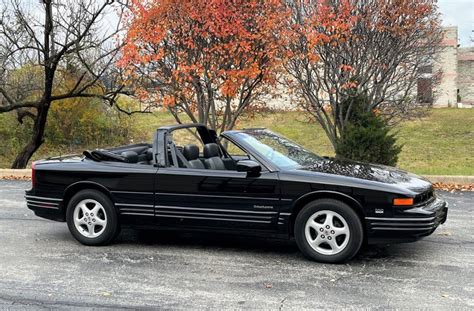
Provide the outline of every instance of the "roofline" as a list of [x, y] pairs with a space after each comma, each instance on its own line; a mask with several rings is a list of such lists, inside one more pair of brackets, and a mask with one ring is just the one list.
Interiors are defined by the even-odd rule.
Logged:
[[173, 131], [178, 129], [189, 128], [198, 127], [205, 128], [207, 129], [206, 125], [205, 125], [201, 123], [185, 123], [183, 124], [178, 124], [163, 126], [158, 128], [158, 130], [162, 130]]
[[252, 131], [256, 131], [269, 130], [268, 128], [262, 127], [256, 127], [254, 128], [247, 128], [232, 130], [228, 130], [221, 133], [221, 134], [228, 133], [243, 133]]

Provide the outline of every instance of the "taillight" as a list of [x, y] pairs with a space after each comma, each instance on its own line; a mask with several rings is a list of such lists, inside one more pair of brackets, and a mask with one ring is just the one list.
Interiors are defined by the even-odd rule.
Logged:
[[35, 172], [35, 165], [36, 165], [34, 161], [32, 164], [32, 173], [31, 178], [32, 184], [32, 188], [35, 188], [36, 181]]

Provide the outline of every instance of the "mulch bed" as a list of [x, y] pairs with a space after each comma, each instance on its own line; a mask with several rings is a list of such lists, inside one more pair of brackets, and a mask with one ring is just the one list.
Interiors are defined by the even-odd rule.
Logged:
[[474, 184], [466, 184], [446, 183], [442, 183], [438, 182], [433, 184], [434, 188], [441, 190], [453, 192], [456, 191], [474, 191]]

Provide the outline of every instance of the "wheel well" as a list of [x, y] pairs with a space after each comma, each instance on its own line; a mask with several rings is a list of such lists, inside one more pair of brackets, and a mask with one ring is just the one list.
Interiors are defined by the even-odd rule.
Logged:
[[291, 215], [289, 221], [289, 233], [292, 238], [294, 235], [294, 224], [297, 216], [304, 206], [310, 202], [314, 201], [318, 199], [333, 199], [338, 200], [345, 203], [352, 208], [357, 214], [362, 223], [364, 231], [364, 237], [366, 237], [365, 214], [363, 209], [359, 202], [355, 199], [350, 196], [337, 192], [329, 192], [323, 191], [321, 192], [317, 192], [306, 195], [296, 201]]
[[96, 183], [90, 182], [78, 182], [68, 187], [65, 191], [63, 198], [63, 204], [64, 208], [63, 209], [64, 215], [66, 215], [67, 205], [68, 207], [69, 202], [74, 195], [79, 192], [83, 190], [96, 190], [103, 193], [104, 194], [113, 202], [112, 198], [108, 189], [101, 185]]

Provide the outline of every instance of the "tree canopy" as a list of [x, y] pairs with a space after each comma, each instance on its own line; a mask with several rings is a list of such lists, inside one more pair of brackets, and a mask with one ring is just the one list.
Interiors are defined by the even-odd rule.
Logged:
[[[33, 14], [24, 3], [17, 0], [1, 0], [4, 5], [0, 11], [0, 113], [14, 111], [21, 123], [25, 117], [33, 121], [31, 139], [17, 157], [12, 166], [16, 168], [25, 167], [34, 152], [41, 146], [51, 105], [83, 102], [75, 99], [80, 98], [106, 102], [129, 114], [136, 112], [121, 108], [116, 102], [122, 94], [133, 94], [148, 107], [161, 106], [169, 110], [178, 123], [188, 121], [205, 124], [219, 131], [232, 129], [244, 113], [254, 113], [262, 109], [277, 91], [294, 94], [301, 107], [319, 122], [335, 148], [351, 115], [351, 97], [365, 96], [364, 109], [371, 113], [375, 111], [384, 122], [402, 119], [426, 105], [416, 97], [417, 82], [422, 78], [435, 85], [440, 73], [433, 69], [427, 78], [425, 68], [435, 68], [436, 56], [442, 37], [439, 15], [435, 0], [129, 0], [40, 1], [39, 10]], [[31, 73], [28, 79], [15, 80], [26, 73]], [[118, 19], [107, 19], [112, 14], [118, 15]]]
[[131, 17], [122, 58], [119, 64], [127, 69], [130, 80], [140, 85], [144, 99], [162, 102], [173, 114], [180, 123], [180, 113], [184, 113], [191, 121], [206, 124], [217, 130], [231, 129], [236, 123], [238, 118], [244, 111], [257, 108], [260, 98], [269, 92], [269, 87], [275, 83], [280, 57], [279, 37], [284, 25], [286, 8], [280, 0], [211, 0], [207, 1], [197, 0], [184, 1], [176, 0], [160, 0], [158, 1], [133, 2]]
[[[367, 98], [365, 109], [369, 112], [376, 109], [385, 120], [395, 120], [401, 117], [405, 118], [430, 103], [419, 102], [417, 98], [417, 81], [425, 75], [423, 68], [429, 66], [435, 68], [436, 58], [442, 37], [439, 14], [434, 0], [391, 0], [387, 1], [371, 0], [329, 0], [325, 1], [309, 0], [287, 1], [291, 11], [291, 21], [284, 46], [289, 56], [285, 66], [290, 77], [288, 85], [295, 90], [302, 107], [312, 115], [322, 126], [335, 148], [351, 112], [351, 106], [346, 109], [341, 109], [341, 105], [350, 97], [357, 97], [361, 95]], [[440, 73], [434, 69], [431, 78], [434, 86]]]

